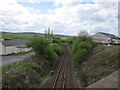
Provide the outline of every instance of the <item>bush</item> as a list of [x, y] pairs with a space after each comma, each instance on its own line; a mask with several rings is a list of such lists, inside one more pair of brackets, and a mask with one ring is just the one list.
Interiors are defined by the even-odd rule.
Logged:
[[45, 55], [46, 53], [46, 49], [49, 45], [50, 43], [47, 39], [41, 38], [38, 38], [30, 40], [27, 44], [28, 47], [32, 47], [32, 48], [35, 52], [37, 54], [41, 55]]
[[89, 52], [85, 49], [80, 49], [82, 50], [77, 50], [75, 54], [74, 53], [74, 58], [77, 63], [80, 63], [85, 60], [85, 58], [88, 53]]
[[28, 42], [27, 46], [30, 47], [32, 47], [34, 52], [39, 55], [43, 57], [44, 58], [46, 58], [49, 62], [50, 60], [50, 62], [52, 66], [57, 58], [57, 54], [54, 50], [51, 44], [51, 42], [44, 38], [35, 38], [37, 39], [32, 39], [32, 40]]
[[58, 37], [53, 37], [53, 41], [51, 42], [59, 44], [61, 43], [61, 39]]
[[72, 49], [73, 57], [76, 63], [80, 64], [80, 63], [86, 59], [87, 54], [91, 51], [94, 46], [94, 44], [91, 38], [89, 37], [81, 36], [83, 37], [78, 37], [73, 40], [73, 44]]
[[52, 44], [52, 46], [54, 50], [57, 54], [57, 55], [61, 55], [63, 51], [63, 48], [59, 45], [56, 43], [54, 44]]
[[52, 48], [51, 46], [48, 46], [45, 51], [46, 51], [45, 56], [46, 54], [47, 60], [51, 61], [50, 62], [50, 65], [53, 66], [53, 63], [54, 65], [56, 58], [57, 60], [58, 55], [57, 54]]

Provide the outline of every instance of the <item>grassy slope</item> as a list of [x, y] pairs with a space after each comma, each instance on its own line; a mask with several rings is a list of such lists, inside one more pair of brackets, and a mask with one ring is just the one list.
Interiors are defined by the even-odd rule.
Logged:
[[[93, 51], [92, 51], [88, 57], [88, 59], [81, 64], [77, 70], [76, 68], [77, 74], [77, 78], [78, 78], [80, 82], [80, 86], [83, 87], [85, 87], [104, 77], [105, 77], [115, 71], [118, 70], [118, 54], [120, 54], [120, 51], [119, 53], [117, 48], [108, 47], [104, 46], [96, 46]], [[119, 58], [120, 60], [120, 57]]]
[[[44, 35], [45, 34], [40, 33], [36, 33], [28, 32], [22, 32], [24, 33], [20, 32], [22, 33], [6, 33], [0, 34], [0, 39], [9, 38], [13, 39], [14, 40], [28, 40], [30, 38], [34, 38], [32, 37], [36, 36], [40, 37]], [[62, 35], [54, 35], [59, 37], [62, 38], [68, 38], [72, 36]]]
[[29, 36], [23, 36], [19, 35], [15, 34], [17, 35], [4, 34], [2, 35], [2, 39], [9, 38], [13, 39], [14, 40], [27, 40], [33, 37]]
[[24, 52], [15, 54], [11, 54], [7, 56], [19, 56], [31, 53], [34, 51], [27, 51], [29, 52]]
[[[2, 77], [3, 81], [3, 89], [4, 87], [15, 88], [40, 88], [40, 86], [45, 80], [50, 69], [49, 65], [46, 61], [40, 60], [40, 57], [34, 57], [30, 58], [22, 62], [16, 63], [17, 64], [13, 64], [9, 67], [10, 66], [6, 66], [2, 67], [3, 79]], [[42, 63], [44, 64], [41, 64]]]

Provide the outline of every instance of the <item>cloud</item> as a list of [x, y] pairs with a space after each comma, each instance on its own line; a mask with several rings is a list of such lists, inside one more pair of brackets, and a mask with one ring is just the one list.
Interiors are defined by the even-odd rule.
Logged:
[[78, 4], [84, 0], [55, 0], [55, 5], [58, 6], [56, 5], [61, 5], [61, 4], [66, 7], [69, 6], [74, 6]]
[[[115, 2], [108, 2], [104, 2], [101, 0], [93, 0], [94, 2], [94, 4], [89, 3], [83, 4], [83, 0], [54, 0], [54, 4], [56, 6], [62, 5], [60, 6], [62, 7], [58, 7], [51, 10], [49, 9], [46, 11], [49, 12], [45, 14], [39, 9], [32, 8], [24, 6], [18, 3], [18, 2], [37, 3], [44, 2], [48, 2], [48, 0], [5, 0], [0, 0], [0, 28], [1, 30], [12, 31], [28, 31], [41, 32], [43, 33], [45, 28], [47, 27], [51, 27], [54, 31], [56, 33], [62, 33], [71, 35], [75, 35], [81, 30], [87, 30], [90, 34], [95, 33], [99, 31], [108, 32], [112, 33], [117, 34], [117, 29], [118, 31], [117, 24], [118, 26], [117, 20], [118, 8], [118, 4]], [[49, 0], [50, 1], [52, 1], [53, 3], [53, 0]]]
[[31, 4], [35, 3], [48, 2], [55, 1], [53, 0], [15, 0], [18, 2], [22, 2], [33, 3]]

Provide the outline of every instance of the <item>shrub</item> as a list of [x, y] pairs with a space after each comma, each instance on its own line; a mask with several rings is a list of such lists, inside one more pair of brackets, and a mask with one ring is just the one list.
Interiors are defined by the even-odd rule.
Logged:
[[52, 46], [54, 50], [57, 54], [57, 55], [61, 55], [63, 51], [63, 49], [59, 44], [55, 43], [56, 44], [52, 44]]
[[28, 47], [32, 47], [32, 48], [35, 52], [37, 54], [41, 55], [45, 55], [46, 51], [46, 49], [49, 45], [50, 43], [47, 39], [41, 38], [38, 38], [30, 40], [27, 44]]
[[43, 57], [44, 58], [46, 58], [49, 62], [50, 60], [51, 65], [53, 65], [55, 60], [57, 59], [57, 55], [53, 48], [51, 44], [51, 42], [44, 38], [38, 38], [36, 39], [32, 39], [32, 40], [28, 42], [27, 46], [30, 47], [32, 47], [34, 52], [39, 55]]
[[73, 40], [73, 44], [72, 49], [73, 57], [76, 63], [80, 64], [80, 63], [86, 59], [87, 54], [91, 51], [94, 46], [94, 44], [91, 38], [89, 37], [81, 36], [83, 37], [78, 37]]
[[85, 58], [88, 52], [86, 49], [80, 49], [82, 50], [77, 50], [75, 54], [74, 55], [75, 62], [80, 63], [85, 60]]
[[54, 65], [56, 58], [57, 60], [58, 55], [57, 54], [52, 48], [51, 46], [48, 46], [45, 51], [46, 51], [45, 54], [47, 58], [47, 60], [51, 61], [50, 62], [50, 65], [53, 66], [53, 63]]
[[53, 37], [53, 41], [51, 42], [59, 44], [61, 43], [61, 39], [58, 37]]

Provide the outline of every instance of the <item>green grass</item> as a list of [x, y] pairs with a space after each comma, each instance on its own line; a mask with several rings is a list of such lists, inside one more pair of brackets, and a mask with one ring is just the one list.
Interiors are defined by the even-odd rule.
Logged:
[[65, 40], [69, 38], [61, 38], [61, 40]]
[[[34, 88], [38, 88], [39, 87], [40, 89], [40, 84], [45, 81], [48, 74], [48, 72], [47, 72], [42, 69], [41, 68], [35, 61], [30, 58], [29, 59], [15, 64], [9, 65], [11, 66], [7, 65], [9, 66], [4, 66], [0, 68], [0, 74], [2, 71], [3, 77], [3, 87], [19, 87], [17, 85], [17, 83], [19, 83], [24, 86], [21, 86], [24, 88], [25, 86]], [[27, 82], [23, 79], [26, 77], [27, 78]], [[6, 85], [7, 83], [7, 86]]]
[[27, 40], [33, 37], [31, 36], [23, 36], [19, 35], [15, 34], [17, 35], [4, 34], [3, 34], [1, 38], [3, 39], [7, 38], [11, 38], [13, 40]]
[[2, 70], [0, 72], [2, 71], [2, 73], [4, 73], [8, 71], [9, 70], [13, 69], [14, 68], [21, 67], [28, 68], [33, 65], [34, 67], [35, 63], [32, 61], [27, 62], [29, 61], [24, 61], [22, 62], [18, 62], [18, 63], [5, 66], [1, 67]]
[[24, 64], [20, 62], [21, 63], [18, 63], [14, 64], [1, 67], [0, 68], [0, 73], [4, 73], [7, 72], [7, 71], [17, 67], [23, 66]]
[[15, 54], [11, 54], [7, 56], [19, 56], [23, 55], [34, 52], [32, 51], [28, 51], [30, 52], [26, 52]]
[[102, 75], [100, 76], [105, 77], [112, 73], [114, 71], [106, 71], [100, 74]]
[[34, 67], [38, 67], [38, 66], [35, 62], [31, 60], [26, 60], [28, 61], [22, 61], [15, 64], [8, 65], [6, 66], [0, 67], [0, 74], [1, 72], [4, 73], [10, 70], [18, 67], [22, 67], [28, 69], [29, 71], [32, 67], [35, 71], [40, 72], [36, 70], [38, 70], [38, 68], [34, 68]]

